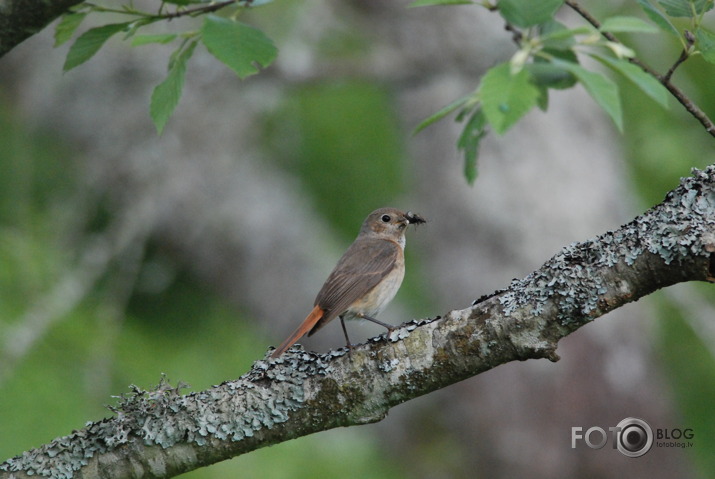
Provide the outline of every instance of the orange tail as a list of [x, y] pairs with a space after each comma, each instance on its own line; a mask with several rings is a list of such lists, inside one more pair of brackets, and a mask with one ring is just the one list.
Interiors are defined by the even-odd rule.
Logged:
[[274, 358], [278, 357], [314, 327], [317, 322], [322, 318], [324, 312], [320, 307], [316, 305], [311, 312], [295, 331], [272, 353], [271, 357]]

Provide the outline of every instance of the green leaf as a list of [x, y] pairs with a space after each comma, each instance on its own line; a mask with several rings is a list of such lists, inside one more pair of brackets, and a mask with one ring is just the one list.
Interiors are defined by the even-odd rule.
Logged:
[[678, 37], [680, 36], [679, 32], [666, 16], [659, 10], [648, 1], [650, 0], [637, 0], [638, 3], [650, 19], [659, 27], [663, 30]]
[[[457, 145], [459, 150], [463, 151], [464, 157], [464, 173], [467, 181], [471, 186], [477, 177], [477, 156], [481, 140], [486, 134], [487, 121], [481, 109], [477, 107], [469, 118], [458, 140]], [[469, 111], [464, 110], [459, 115], [460, 121]]]
[[539, 96], [537, 99], [537, 105], [539, 109], [545, 112], [548, 110], [549, 100], [549, 94], [547, 86], [538, 86], [539, 92]]
[[670, 95], [666, 88], [656, 79], [651, 75], [644, 71], [639, 67], [625, 60], [594, 54], [591, 56], [610, 68], [622, 75], [630, 81], [642, 91], [663, 107], [668, 109], [668, 99]]
[[712, 0], [692, 0], [689, 2], [693, 5], [695, 12], [696, 16], [701, 15], [708, 11], [712, 10], [715, 4]]
[[635, 57], [635, 51], [626, 46], [619, 42], [608, 41], [604, 43], [604, 46], [612, 51], [614, 55], [615, 55], [619, 58], [631, 58]]
[[111, 36], [123, 30], [129, 26], [131, 22], [123, 22], [125, 23], [109, 24], [93, 28], [83, 33], [74, 43], [71, 47], [68, 53], [62, 70], [66, 72], [87, 61], [98, 51]]
[[546, 48], [557, 50], [570, 50], [576, 42], [575, 36], [595, 32], [595, 29], [589, 26], [583, 26], [571, 29], [556, 21], [551, 20], [539, 26], [540, 34], [539, 39], [542, 45]]
[[178, 104], [182, 93], [185, 79], [187, 61], [192, 55], [197, 44], [197, 40], [192, 40], [186, 48], [180, 48], [171, 56], [169, 72], [166, 79], [154, 88], [151, 98], [150, 105], [150, 115], [160, 135], [165, 125]]
[[63, 15], [61, 19], [56, 26], [54, 38], [55, 38], [55, 42], [54, 46], [57, 47], [68, 41], [72, 36], [88, 13], [85, 12], [78, 13], [70, 13]]
[[615, 33], [620, 32], [655, 33], [659, 31], [657, 27], [637, 17], [625, 16], [614, 16], [604, 20], [599, 30], [603, 32], [611, 32]]
[[556, 11], [560, 8], [565, 0], [500, 0], [497, 5], [500, 12], [506, 21], [516, 26], [524, 28], [540, 24], [551, 20]]
[[549, 62], [541, 61], [536, 61], [533, 63], [526, 65], [526, 69], [531, 73], [533, 82], [539, 87], [558, 89], [567, 89], [573, 87], [577, 80], [575, 76], [570, 72], [563, 69]]
[[570, 32], [566, 26], [559, 22], [554, 20], [550, 20], [540, 25], [539, 30], [539, 39], [544, 46], [547, 47], [557, 49], [570, 49], [575, 43], [574, 34]]
[[623, 126], [622, 109], [617, 86], [613, 81], [601, 74], [589, 71], [578, 65], [570, 62], [554, 59], [553, 63], [574, 74], [583, 85], [592, 97], [612, 119], [620, 131], [623, 132]]
[[531, 83], [531, 76], [529, 72], [523, 69], [516, 74], [511, 73], [509, 63], [504, 63], [490, 69], [482, 78], [479, 89], [479, 93], [485, 117], [498, 134], [502, 134], [534, 106], [540, 94], [538, 88]]
[[658, 2], [665, 10], [667, 14], [673, 17], [684, 17], [689, 18], [700, 15], [705, 12], [713, 8], [712, 0], [658, 0]]
[[128, 29], [126, 29], [124, 34], [122, 40], [127, 40], [134, 37], [140, 29], [159, 20], [157, 17], [153, 18], [146, 17], [144, 18], [140, 18], [132, 22], [131, 23]]
[[700, 52], [705, 60], [710, 63], [715, 63], [715, 34], [707, 30], [701, 28], [696, 31], [697, 46]]
[[665, 10], [667, 14], [673, 17], [691, 17], [692, 10], [690, 4], [688, 0], [658, 0], [658, 2]]
[[131, 42], [131, 46], [138, 46], [155, 43], [164, 44], [169, 43], [177, 38], [177, 34], [170, 33], [166, 34], [159, 34], [137, 35], [133, 37]]
[[415, 134], [442, 119], [459, 108], [465, 105], [474, 94], [469, 94], [454, 101], [449, 104], [419, 123], [412, 133]]
[[213, 15], [207, 15], [202, 28], [202, 39], [209, 52], [235, 72], [242, 79], [259, 71], [259, 66], [266, 67], [274, 61], [277, 54], [277, 50], [272, 41], [259, 30], [245, 24]]
[[407, 6], [408, 8], [429, 6], [442, 5], [459, 5], [474, 4], [473, 0], [415, 0]]

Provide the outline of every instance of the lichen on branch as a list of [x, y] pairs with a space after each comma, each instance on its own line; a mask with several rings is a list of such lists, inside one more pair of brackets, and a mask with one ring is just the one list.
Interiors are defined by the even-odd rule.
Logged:
[[55, 478], [170, 477], [263, 447], [331, 428], [380, 421], [393, 406], [444, 387], [507, 362], [536, 358], [559, 359], [555, 352], [560, 339], [602, 315], [659, 289], [683, 281], [715, 281], [715, 165], [689, 176], [658, 205], [618, 229], [583, 242], [568, 245], [537, 270], [504, 289], [478, 299], [467, 309], [451, 311], [442, 317], [405, 323], [398, 329], [354, 348], [349, 355], [344, 349], [323, 354], [310, 353], [295, 347], [277, 359], [256, 360], [251, 370], [238, 379], [186, 395], [164, 382], [150, 392], [135, 387], [114, 406], [115, 417], [88, 423], [86, 427], [0, 464], [0, 478], [51, 477]]

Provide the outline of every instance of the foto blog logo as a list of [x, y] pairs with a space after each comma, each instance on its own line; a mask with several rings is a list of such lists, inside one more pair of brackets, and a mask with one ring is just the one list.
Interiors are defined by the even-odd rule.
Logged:
[[[617, 426], [613, 427], [608, 427], [612, 441], [613, 447], [623, 454], [629, 457], [638, 457], [643, 455], [649, 451], [652, 446], [653, 440], [653, 432], [649, 425], [641, 419], [637, 418], [626, 418], [619, 422]], [[593, 449], [600, 449], [605, 446], [608, 441], [609, 435], [602, 427], [594, 426], [589, 428], [584, 433], [582, 427], [572, 427], [572, 431], [571, 438], [572, 448], [575, 448], [578, 440], [584, 440], [587, 446]]]
[[608, 427], [608, 432], [603, 428], [596, 426], [585, 429], [581, 427], [571, 427], [571, 447], [575, 449], [581, 440], [592, 449], [602, 449], [608, 442], [610, 437], [613, 449], [616, 449], [625, 456], [634, 458], [642, 456], [648, 452], [654, 444], [658, 447], [677, 447], [688, 448], [694, 445], [689, 440], [694, 438], [694, 433], [692, 429], [656, 429], [655, 433], [647, 422], [638, 418], [628, 417], [619, 422], [615, 427]]

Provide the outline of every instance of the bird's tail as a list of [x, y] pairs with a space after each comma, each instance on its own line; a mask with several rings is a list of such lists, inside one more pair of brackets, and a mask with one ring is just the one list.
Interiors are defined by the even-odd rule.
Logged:
[[324, 312], [320, 307], [316, 305], [311, 312], [294, 332], [272, 353], [271, 357], [275, 358], [279, 356], [313, 328], [318, 321], [322, 318]]

